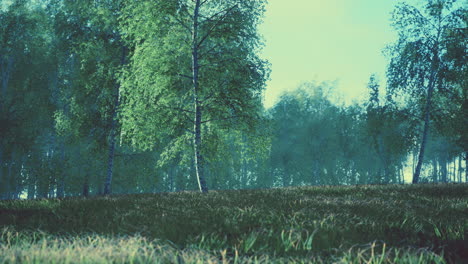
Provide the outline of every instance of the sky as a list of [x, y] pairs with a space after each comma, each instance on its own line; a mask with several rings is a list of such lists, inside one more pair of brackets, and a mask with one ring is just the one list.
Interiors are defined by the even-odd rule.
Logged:
[[259, 29], [265, 40], [265, 46], [261, 54], [262, 58], [266, 59], [272, 64], [271, 80], [267, 82], [264, 104], [267, 108], [273, 106], [280, 95], [286, 91], [296, 89], [300, 83], [308, 81], [337, 81], [337, 91], [341, 96], [344, 102], [348, 104], [356, 100], [365, 99], [367, 94], [367, 84], [371, 74], [376, 73], [384, 83], [387, 60], [382, 53], [385, 46], [397, 40], [397, 35], [390, 26], [391, 12], [398, 1], [392, 0], [269, 0], [264, 18], [264, 22]]

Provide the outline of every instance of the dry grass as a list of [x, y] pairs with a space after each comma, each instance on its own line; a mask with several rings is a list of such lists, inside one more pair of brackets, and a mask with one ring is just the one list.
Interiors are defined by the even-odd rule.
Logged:
[[375, 243], [359, 248], [353, 248], [343, 252], [336, 252], [335, 257], [325, 259], [319, 257], [301, 258], [278, 258], [266, 256], [242, 256], [236, 251], [233, 256], [229, 256], [226, 250], [220, 251], [209, 251], [193, 248], [181, 250], [174, 246], [160, 241], [148, 239], [137, 235], [133, 236], [109, 237], [96, 235], [62, 238], [39, 232], [18, 232], [5, 228], [2, 232], [2, 244], [0, 244], [0, 263], [62, 263], [66, 264], [83, 263], [162, 263], [208, 263], [237, 263], [241, 264], [256, 263], [365, 263], [373, 264], [389, 263], [445, 263], [443, 258], [429, 251], [421, 249], [417, 250], [387, 249], [385, 245], [379, 245]]

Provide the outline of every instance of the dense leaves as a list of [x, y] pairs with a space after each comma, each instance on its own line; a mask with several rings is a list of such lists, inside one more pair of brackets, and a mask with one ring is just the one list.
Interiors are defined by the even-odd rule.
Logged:
[[[424, 1], [423, 7], [419, 9], [405, 3], [398, 5], [393, 14], [393, 25], [399, 34], [399, 40], [389, 48], [389, 52], [391, 60], [388, 70], [389, 87], [391, 92], [401, 92], [409, 96], [409, 107], [415, 109], [416, 115], [421, 117], [423, 123], [420, 134], [418, 161], [413, 178], [413, 183], [418, 183], [424, 159], [427, 142], [432, 128], [431, 120], [439, 121], [439, 126], [444, 128], [437, 130], [452, 140], [458, 137], [464, 137], [458, 126], [449, 127], [456, 123], [440, 125], [442, 115], [449, 116], [461, 111], [463, 102], [466, 101], [467, 43], [466, 33], [468, 11], [461, 1], [451, 0]], [[461, 116], [457, 116], [463, 124], [468, 121]]]
[[[264, 44], [257, 30], [266, 7], [266, 1], [229, 0], [187, 1], [98, 1], [16, 0], [1, 3], [0, 20], [0, 199], [57, 197], [119, 193], [140, 193], [190, 190], [267, 188], [279, 186], [386, 183], [406, 183], [421, 159], [420, 181], [462, 182], [467, 180], [467, 101], [466, 9], [457, 1], [425, 1], [420, 9], [403, 3], [394, 11], [393, 22], [400, 35], [399, 41], [389, 48], [388, 85], [381, 85], [376, 75], [370, 78], [368, 101], [343, 106], [337, 99], [336, 85], [331, 82], [306, 82], [294, 90], [283, 94], [272, 108], [264, 109], [262, 103], [263, 92], [269, 76], [269, 64], [258, 55]], [[428, 123], [424, 159], [416, 157], [423, 133], [424, 123]], [[431, 86], [434, 90], [429, 101], [427, 96]], [[201, 178], [206, 181], [202, 189]]]

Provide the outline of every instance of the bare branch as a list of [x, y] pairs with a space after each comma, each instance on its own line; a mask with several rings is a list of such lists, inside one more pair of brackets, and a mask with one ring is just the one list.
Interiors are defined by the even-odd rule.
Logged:
[[223, 10], [222, 10], [218, 12], [217, 12], [209, 17], [206, 17], [202, 15], [200, 15], [201, 17], [205, 18], [205, 21], [214, 21], [213, 19], [217, 16], [230, 9], [225, 9]]
[[183, 27], [191, 34], [192, 33], [192, 29], [188, 26], [182, 21], [178, 18], [174, 16], [172, 17]]
[[207, 120], [201, 122], [202, 124], [215, 121], [222, 121], [232, 119], [239, 118], [239, 116], [233, 116], [229, 117], [217, 119], [213, 119]]
[[185, 131], [191, 134], [195, 135], [195, 132], [189, 129], [184, 129]]
[[214, 93], [211, 93], [211, 94], [207, 96], [202, 100], [198, 101], [203, 104], [207, 101], [214, 97]]
[[216, 49], [221, 47], [221, 45], [219, 44], [214, 45], [212, 48], [211, 48], [205, 52], [200, 52], [199, 57], [201, 59], [202, 59], [207, 55], [214, 51]]
[[171, 107], [161, 106], [162, 108], [174, 110], [180, 111], [193, 114], [196, 112], [189, 110], [178, 107]]
[[214, 24], [202, 38], [198, 44], [197, 43], [197, 47], [198, 49], [211, 34], [227, 16], [233, 9], [237, 7], [237, 4], [236, 4], [231, 7], [225, 10], [225, 14]]
[[192, 80], [193, 78], [194, 77], [182, 74], [176, 74], [180, 77], [182, 77]]

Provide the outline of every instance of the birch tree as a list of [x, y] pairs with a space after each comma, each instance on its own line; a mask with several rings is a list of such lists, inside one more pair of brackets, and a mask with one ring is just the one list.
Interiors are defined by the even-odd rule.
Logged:
[[67, 61], [63, 62], [62, 68], [70, 68], [76, 71], [74, 78], [70, 78], [61, 91], [63, 103], [68, 107], [61, 107], [56, 116], [56, 123], [63, 124], [68, 120], [71, 125], [66, 133], [73, 134], [71, 130], [75, 131], [80, 138], [89, 145], [95, 143], [95, 151], [104, 154], [101, 149], [104, 145], [107, 149], [107, 167], [103, 184], [103, 194], [110, 194], [114, 170], [114, 162], [117, 138], [119, 131], [117, 116], [119, 105], [119, 84], [118, 80], [119, 72], [125, 62], [127, 49], [123, 44], [119, 28], [118, 18], [124, 1], [64, 1], [57, 5], [57, 12], [55, 19], [56, 34], [62, 43], [62, 52]]
[[445, 89], [454, 89], [447, 81], [447, 71], [450, 67], [451, 61], [447, 59], [447, 48], [461, 38], [452, 38], [452, 34], [465, 34], [461, 29], [466, 28], [466, 10], [455, 0], [427, 0], [421, 9], [404, 3], [398, 5], [393, 14], [393, 25], [399, 36], [398, 41], [389, 48], [391, 60], [387, 73], [389, 84], [391, 91], [402, 91], [409, 94], [416, 106], [422, 106], [420, 112], [422, 127], [420, 138], [418, 160], [412, 182], [418, 184], [424, 159], [425, 151], [431, 124], [432, 114], [434, 106], [433, 100], [435, 93], [440, 93]]
[[208, 140], [205, 131], [219, 127], [244, 127], [252, 126], [258, 118], [261, 108], [261, 96], [268, 74], [267, 63], [258, 57], [261, 40], [256, 28], [264, 12], [265, 0], [197, 0], [193, 1], [183, 0], [130, 2], [124, 21], [124, 31], [134, 50], [130, 65], [124, 77], [123, 86], [124, 105], [122, 110], [123, 120], [122, 134], [137, 147], [145, 149], [154, 148], [162, 137], [171, 138], [171, 143], [165, 147], [167, 156], [179, 146], [191, 141], [194, 164], [198, 186], [201, 192], [208, 192], [204, 169], [205, 153], [204, 141]]

